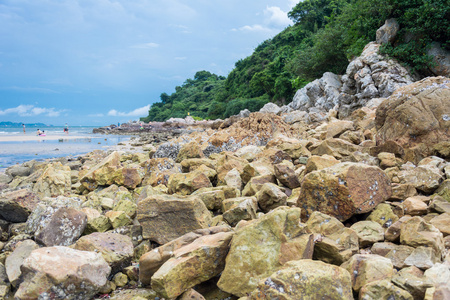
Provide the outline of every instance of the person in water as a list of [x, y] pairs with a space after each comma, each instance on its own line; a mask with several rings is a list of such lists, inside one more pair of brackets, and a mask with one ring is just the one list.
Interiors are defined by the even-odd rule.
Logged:
[[67, 134], [69, 134], [69, 127], [67, 123], [66, 123], [64, 128], [64, 132]]
[[26, 134], [25, 124], [23, 123], [22, 122], [23, 129], [23, 133]]
[[37, 129], [37, 135], [39, 136], [43, 134], [42, 130], [41, 132], [40, 129]]

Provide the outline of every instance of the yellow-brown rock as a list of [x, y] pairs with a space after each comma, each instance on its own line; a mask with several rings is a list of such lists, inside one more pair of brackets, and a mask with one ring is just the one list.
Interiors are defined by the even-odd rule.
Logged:
[[385, 299], [412, 300], [414, 299], [411, 294], [404, 290], [396, 286], [388, 279], [383, 279], [385, 280], [374, 281], [367, 284], [362, 287], [359, 294], [359, 299], [364, 300], [378, 300]]
[[171, 175], [168, 181], [168, 191], [170, 195], [176, 193], [182, 195], [189, 195], [198, 189], [208, 187], [213, 187], [207, 175], [199, 169], [193, 171], [188, 173], [175, 173]]
[[194, 141], [188, 142], [190, 143], [183, 144], [180, 150], [177, 155], [176, 162], [179, 163], [186, 159], [195, 158], [203, 158], [204, 156], [203, 152], [199, 143], [198, 142], [193, 140]]
[[257, 287], [251, 294], [249, 298], [253, 300], [272, 299], [294, 300], [299, 299], [333, 299], [348, 300], [353, 299], [351, 287], [351, 279], [348, 271], [338, 266], [331, 265], [318, 261], [307, 259], [299, 260], [287, 262], [283, 268], [260, 281]]
[[421, 217], [414, 217], [405, 221], [401, 224], [400, 239], [401, 244], [402, 244], [414, 247], [425, 246], [433, 248], [436, 252], [437, 256], [440, 256], [444, 248], [443, 238], [443, 234], [435, 227], [429, 223], [425, 222]]
[[142, 181], [143, 186], [147, 185], [156, 186], [161, 184], [167, 186], [170, 175], [176, 173], [180, 173], [179, 168], [175, 166], [175, 162], [169, 158], [153, 158], [148, 161], [142, 164], [145, 172], [145, 175]]
[[198, 238], [207, 235], [211, 235], [223, 232], [230, 232], [231, 228], [227, 225], [225, 226], [216, 226], [203, 229], [199, 229], [188, 233], [157, 248], [142, 255], [139, 260], [139, 280], [144, 285], [149, 285], [151, 281], [151, 278], [156, 271], [168, 260], [173, 257], [175, 252], [179, 249], [186, 246], [194, 241]]
[[265, 183], [261, 188], [255, 195], [258, 202], [259, 207], [264, 211], [262, 212], [267, 212], [277, 207], [286, 205], [287, 195], [282, 191], [280, 187], [273, 183]]
[[192, 196], [186, 198], [167, 195], [155, 195], [139, 201], [137, 209], [137, 219], [142, 227], [142, 234], [144, 239], [149, 239], [160, 244], [164, 244], [185, 234], [194, 230], [208, 227], [211, 222], [211, 215], [203, 202], [198, 197]]
[[69, 166], [63, 166], [60, 162], [56, 162], [47, 165], [42, 174], [37, 180], [37, 181], [33, 188], [33, 192], [42, 198], [45, 197], [55, 197], [61, 195], [68, 195], [71, 191], [71, 171]]
[[266, 278], [279, 269], [288, 261], [308, 258], [312, 258], [313, 240], [312, 235], [308, 234], [303, 234], [300, 224], [300, 209], [296, 208], [279, 207], [258, 219], [250, 222], [237, 230], [233, 238], [228, 256], [227, 256], [225, 268], [218, 282], [218, 287], [224, 291], [240, 297], [246, 295], [254, 290], [261, 279]]
[[342, 221], [349, 219], [352, 215], [369, 212], [373, 209], [380, 203], [388, 199], [391, 195], [390, 180], [380, 168], [359, 163], [341, 163], [331, 167], [309, 173], [305, 177], [302, 182], [301, 191], [297, 204], [302, 210], [302, 219], [306, 220], [313, 211], [319, 211], [337, 218]]
[[331, 138], [327, 139], [321, 143], [316, 148], [311, 151], [311, 154], [321, 156], [325, 154], [332, 156], [339, 160], [346, 156], [350, 155], [354, 152], [360, 150], [360, 147], [342, 139]]
[[113, 175], [116, 170], [120, 168], [120, 154], [116, 151], [105, 158], [99, 163], [91, 168], [87, 173], [81, 176], [80, 181], [85, 188], [91, 191], [95, 189], [100, 185], [110, 185], [114, 183]]
[[164, 263], [152, 277], [151, 282], [152, 289], [165, 298], [174, 298], [180, 295], [188, 289], [200, 283], [208, 280], [220, 274], [223, 270], [225, 263], [225, 259], [229, 249], [229, 244], [234, 233], [232, 232], [220, 232], [215, 234], [200, 237], [191, 243], [175, 251], [174, 256]]
[[219, 159], [218, 158], [216, 172], [217, 170], [217, 181], [218, 179], [217, 185], [225, 185], [226, 183], [224, 179], [228, 172], [232, 170], [232, 169], [236, 169], [241, 173], [242, 173], [244, 168], [248, 163], [248, 161], [242, 158], [235, 156], [230, 153], [224, 153]]
[[321, 156], [314, 155], [310, 157], [309, 156], [306, 166], [305, 174], [310, 172], [319, 170], [336, 165], [336, 164], [340, 163], [340, 161], [329, 155], [325, 155]]
[[430, 77], [409, 85], [397, 89], [388, 99], [381, 103], [376, 112], [376, 116], [377, 140], [381, 142], [389, 140], [393, 140], [405, 147], [412, 147], [422, 142], [430, 147], [434, 144], [450, 140], [450, 123], [449, 119], [450, 113], [450, 81], [444, 77]]
[[300, 183], [296, 173], [295, 172], [294, 167], [291, 163], [285, 162], [281, 162], [283, 163], [275, 164], [274, 167], [274, 172], [277, 179], [285, 186], [291, 189], [294, 189], [300, 187]]
[[357, 292], [365, 285], [371, 282], [384, 279], [390, 279], [394, 275], [394, 271], [392, 263], [389, 259], [383, 257], [378, 255], [366, 254], [358, 254], [354, 256], [349, 260], [340, 266], [347, 270], [351, 274], [352, 286], [354, 291]]

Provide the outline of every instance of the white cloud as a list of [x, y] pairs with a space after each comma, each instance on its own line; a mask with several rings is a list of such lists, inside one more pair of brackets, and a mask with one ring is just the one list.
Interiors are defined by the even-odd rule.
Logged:
[[36, 107], [33, 105], [20, 105], [18, 106], [13, 108], [9, 108], [4, 110], [0, 110], [0, 115], [16, 114], [23, 117], [27, 116], [31, 116], [44, 115], [48, 117], [56, 117], [60, 116], [60, 114], [67, 110], [57, 110], [54, 108], [46, 108]]
[[266, 22], [269, 26], [278, 27], [286, 27], [293, 24], [291, 20], [287, 17], [287, 12], [283, 11], [280, 7], [272, 6], [268, 6], [264, 12], [265, 17], [266, 15], [265, 24]]
[[160, 46], [159, 44], [155, 43], [145, 43], [141, 44], [137, 44], [130, 47], [132, 48], [137, 49], [147, 49], [156, 48]]
[[[251, 32], [264, 32], [271, 31], [270, 29], [261, 25], [257, 24], [253, 25], [246, 25], [242, 27], [241, 26], [238, 30], [242, 31]], [[233, 29], [233, 31], [236, 31], [236, 29]]]
[[108, 116], [112, 116], [129, 117], [145, 116], [147, 115], [150, 108], [150, 105], [145, 106], [140, 108], [138, 108], [130, 112], [121, 112], [114, 109], [113, 109], [108, 112]]

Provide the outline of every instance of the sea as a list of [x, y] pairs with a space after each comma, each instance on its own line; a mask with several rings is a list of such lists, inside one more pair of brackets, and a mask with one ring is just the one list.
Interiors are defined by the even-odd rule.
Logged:
[[[27, 141], [13, 142], [0, 142], [0, 172], [13, 165], [22, 163], [31, 160], [35, 160], [40, 161], [52, 158], [65, 157], [76, 157], [98, 149], [105, 150], [130, 139], [130, 136], [118, 135], [104, 135], [92, 133], [94, 126], [70, 126], [68, 138], [53, 140]], [[56, 135], [61, 136], [66, 134], [63, 132], [64, 126], [40, 126], [39, 129], [45, 132], [46, 136]], [[22, 127], [6, 128], [2, 127], [0, 130], [0, 136], [24, 136]], [[37, 128], [31, 127], [26, 127], [26, 136], [36, 136]], [[70, 136], [82, 136], [85, 138], [70, 139]]]

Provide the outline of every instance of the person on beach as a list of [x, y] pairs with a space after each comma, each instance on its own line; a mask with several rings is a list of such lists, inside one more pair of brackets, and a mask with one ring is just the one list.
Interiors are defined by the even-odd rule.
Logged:
[[69, 132], [69, 127], [67, 123], [66, 122], [64, 129], [64, 131], [67, 135]]
[[25, 124], [23, 123], [22, 122], [23, 129], [23, 133], [26, 134]]

